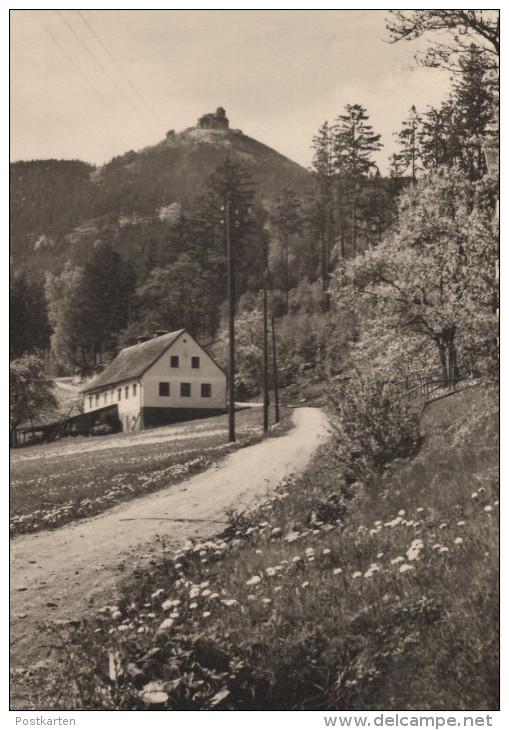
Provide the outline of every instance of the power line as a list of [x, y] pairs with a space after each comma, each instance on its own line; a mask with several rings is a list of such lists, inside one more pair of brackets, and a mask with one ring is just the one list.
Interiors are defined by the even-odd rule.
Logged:
[[61, 18], [87, 53], [93, 60], [114, 86], [120, 94], [127, 102], [133, 110], [140, 118], [143, 121], [139, 111], [133, 104], [115, 80], [87, 46], [68, 21], [61, 11], [58, 8], [56, 11]]
[[31, 8], [30, 11], [36, 19], [74, 68], [90, 87], [99, 99], [118, 120], [123, 121], [120, 116], [100, 93], [88, 78], [76, 64], [72, 58], [58, 40], [55, 36], [36, 14]]
[[160, 123], [153, 110], [141, 93], [132, 82], [129, 77], [111, 53], [104, 43], [79, 9], [76, 9], [77, 14], [79, 15], [83, 22], [118, 69], [121, 73], [126, 81], [154, 118], [156, 122]]

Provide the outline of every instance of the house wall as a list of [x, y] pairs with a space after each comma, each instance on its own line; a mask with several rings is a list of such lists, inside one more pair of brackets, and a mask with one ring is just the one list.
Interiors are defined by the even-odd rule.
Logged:
[[[124, 431], [187, 419], [193, 417], [202, 417], [208, 413], [223, 412], [226, 408], [226, 376], [194, 339], [186, 332], [138, 379], [126, 380], [97, 392], [84, 394], [84, 412], [87, 413], [114, 404], [118, 405], [118, 413]], [[190, 383], [190, 396], [181, 395], [181, 383]], [[209, 384], [211, 397], [202, 397], [201, 384]], [[169, 395], [160, 395], [160, 383], [169, 383]], [[192, 368], [192, 357], [200, 357], [199, 368]], [[180, 358], [178, 367], [171, 367], [171, 356]], [[138, 416], [143, 409], [143, 418]], [[136, 384], [136, 396], [133, 388]]]
[[[122, 423], [122, 427], [124, 431], [131, 431], [134, 427], [137, 431], [141, 426], [141, 418], [138, 418], [141, 409], [142, 397], [142, 387], [137, 379], [130, 379], [106, 388], [96, 393], [87, 393], [84, 397], [84, 412], [86, 413], [115, 404], [118, 406], [118, 415]], [[136, 386], [136, 395], [134, 395], [134, 386]]]
[[[182, 335], [144, 375], [142, 379], [143, 387], [143, 408], [157, 407], [185, 409], [193, 408], [200, 409], [226, 409], [226, 376], [193, 338], [187, 332]], [[166, 396], [159, 396], [159, 386], [161, 382], [169, 383], [170, 395]], [[180, 387], [181, 383], [191, 383], [191, 396], [182, 396]], [[201, 384], [209, 384], [211, 388], [211, 397], [201, 397]], [[179, 356], [179, 368], [171, 367], [171, 356]], [[200, 357], [200, 368], [192, 368], [192, 357]]]

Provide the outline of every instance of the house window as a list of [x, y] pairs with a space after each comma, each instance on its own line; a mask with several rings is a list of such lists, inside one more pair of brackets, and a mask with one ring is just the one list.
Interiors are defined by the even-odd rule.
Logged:
[[199, 369], [200, 367], [200, 357], [196, 356], [193, 356], [191, 359], [191, 367], [194, 369]]
[[125, 398], [128, 399], [129, 397], [129, 386], [125, 386]]
[[99, 402], [99, 395], [97, 392], [95, 395], [95, 400], [96, 406]]
[[107, 392], [105, 391], [103, 395], [103, 399], [105, 404], [107, 403]]
[[137, 383], [133, 384], [133, 397], [135, 397], [137, 393], [137, 384], [135, 384]]
[[210, 398], [211, 396], [211, 384], [207, 383], [202, 383], [201, 386], [201, 397], [204, 398]]
[[170, 394], [170, 386], [169, 382], [159, 382], [159, 396], [169, 396]]
[[121, 387], [120, 389], [119, 387], [117, 392], [118, 400], [119, 401], [121, 401], [122, 391]]
[[191, 383], [181, 383], [180, 386], [180, 393], [181, 397], [190, 397], [191, 395]]
[[170, 364], [171, 368], [179, 368], [179, 356], [172, 355], [170, 359]]
[[90, 396], [89, 399], [89, 407], [92, 408], [93, 402], [92, 396]]

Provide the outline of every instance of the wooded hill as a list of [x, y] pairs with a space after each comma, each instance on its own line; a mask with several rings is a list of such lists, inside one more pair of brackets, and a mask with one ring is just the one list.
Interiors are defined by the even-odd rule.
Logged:
[[[397, 135], [399, 150], [390, 160], [390, 177], [382, 178], [374, 160], [384, 144], [361, 104], [347, 104], [333, 121], [323, 123], [310, 143], [314, 153], [310, 172], [240, 132], [229, 128], [224, 109], [202, 116], [197, 125], [177, 134], [171, 130], [160, 144], [118, 157], [98, 170], [79, 162], [37, 161], [12, 165], [12, 358], [48, 350], [51, 335], [51, 369], [65, 376], [78, 370], [88, 374], [138, 337], [156, 330], [188, 328], [225, 364], [226, 230], [231, 230], [237, 309], [237, 386], [252, 394], [261, 386], [262, 337], [260, 292], [264, 278], [270, 290], [269, 307], [275, 322], [280, 372], [287, 383], [304, 369], [323, 381], [355, 368], [381, 371], [385, 382], [410, 370], [441, 371], [444, 378], [454, 381], [460, 372], [496, 372], [497, 280], [497, 177], [498, 93], [496, 19], [482, 12], [398, 11], [388, 28], [394, 41], [408, 38], [408, 26], [418, 37], [437, 25], [451, 35], [451, 44], [441, 49], [454, 66], [449, 96], [439, 107], [420, 110], [412, 106]], [[472, 40], [467, 48], [461, 43], [465, 33]]]
[[302, 192], [313, 185], [310, 172], [267, 146], [233, 129], [216, 130], [192, 127], [178, 134], [170, 131], [162, 142], [137, 152], [130, 151], [99, 168], [80, 161], [52, 160], [21, 161], [11, 164], [11, 251], [14, 269], [29, 269], [42, 275], [41, 268], [54, 272], [58, 270], [66, 256], [80, 256], [76, 249], [91, 243], [105, 233], [116, 233], [119, 248], [130, 239], [129, 229], [135, 228], [138, 242], [142, 231], [149, 229], [151, 236], [164, 233], [183, 209], [189, 212], [211, 174], [228, 157], [232, 163], [240, 163], [251, 181], [255, 202], [268, 205], [285, 186]]

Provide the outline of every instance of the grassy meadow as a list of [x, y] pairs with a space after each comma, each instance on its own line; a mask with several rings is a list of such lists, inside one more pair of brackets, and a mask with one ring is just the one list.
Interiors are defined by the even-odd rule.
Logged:
[[[13, 535], [58, 527], [73, 520], [95, 515], [116, 504], [170, 485], [192, 474], [207, 468], [227, 453], [262, 439], [262, 408], [246, 408], [236, 413], [237, 443], [228, 444], [227, 416], [220, 416], [146, 431], [99, 437], [65, 439], [49, 444], [18, 449], [11, 452], [10, 531]], [[283, 432], [289, 419], [288, 411], [283, 411], [283, 421], [277, 432]]]
[[[97, 709], [250, 710], [496, 710], [498, 706], [498, 423], [488, 396], [474, 388], [428, 405], [422, 420], [423, 444], [416, 456], [399, 459], [382, 469], [375, 484], [347, 483], [341, 476], [334, 437], [322, 450], [305, 474], [282, 485], [273, 499], [251, 514], [229, 513], [230, 525], [223, 535], [201, 544], [188, 544], [176, 554], [168, 554], [162, 545], [157, 563], [129, 578], [114, 605], [99, 607], [95, 619], [78, 627], [50, 627], [54, 642], [67, 648], [60, 668], [26, 681], [26, 696], [33, 706]], [[72, 676], [72, 693], [61, 677]]]

